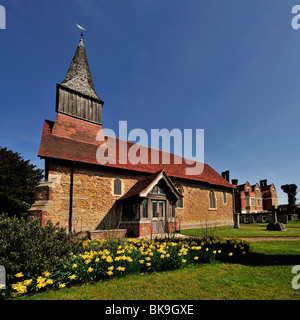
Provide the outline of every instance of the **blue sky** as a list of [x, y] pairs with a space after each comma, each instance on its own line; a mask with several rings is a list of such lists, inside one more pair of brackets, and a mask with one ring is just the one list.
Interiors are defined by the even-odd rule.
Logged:
[[0, 70], [1, 114], [0, 145], [21, 153], [27, 159], [43, 169], [44, 164], [37, 156], [44, 119], [55, 120], [56, 83], [62, 83], [80, 39], [80, 31], [76, 28], [75, 22], [86, 26], [84, 41], [96, 91], [105, 102], [103, 110], [103, 125], [117, 131], [119, 120], [128, 120], [128, 130], [141, 127], [149, 133], [151, 129], [205, 129], [205, 162], [219, 172], [230, 170], [232, 178], [237, 178], [241, 184], [247, 180], [253, 184], [264, 178], [274, 183], [279, 195], [279, 203], [287, 203], [287, 197], [280, 189], [281, 184], [294, 183], [300, 186], [299, 160], [300, 156], [300, 30], [294, 30], [291, 26], [291, 9], [298, 1], [253, 0], [249, 1], [235, 0], [97, 0], [0, 0], [0, 4], [6, 7], [7, 30], [0, 30]]

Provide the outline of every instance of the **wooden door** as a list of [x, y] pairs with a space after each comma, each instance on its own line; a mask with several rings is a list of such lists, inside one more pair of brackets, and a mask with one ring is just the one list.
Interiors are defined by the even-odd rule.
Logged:
[[155, 234], [165, 233], [165, 218], [166, 206], [166, 202], [162, 200], [153, 200], [151, 201], [152, 205], [152, 233]]

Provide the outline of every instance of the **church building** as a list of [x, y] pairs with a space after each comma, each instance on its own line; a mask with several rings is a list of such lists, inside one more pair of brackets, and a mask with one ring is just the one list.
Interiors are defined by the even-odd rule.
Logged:
[[[97, 94], [94, 87], [82, 37], [63, 82], [57, 85], [56, 100], [56, 109], [57, 115], [55, 121], [45, 120], [38, 156], [45, 161], [45, 180], [37, 187], [36, 200], [29, 213], [41, 221], [44, 226], [49, 219], [70, 231], [79, 232], [92, 232], [117, 228], [126, 230], [127, 236], [141, 237], [174, 231], [180, 229], [210, 226], [233, 225], [234, 201], [233, 197], [236, 186], [231, 184], [207, 164], [205, 164], [202, 173], [197, 175], [186, 175], [186, 161], [179, 164], [174, 154], [170, 154], [170, 163], [164, 165], [161, 161], [157, 164], [132, 163], [117, 160], [115, 164], [99, 164], [96, 157], [97, 151], [102, 142], [97, 141], [97, 135], [102, 126], [102, 110], [104, 103]], [[115, 145], [119, 146], [121, 140], [114, 138]], [[159, 151], [159, 159], [162, 159], [164, 151]], [[124, 141], [129, 148], [133, 143]], [[144, 147], [149, 154], [152, 148]]]

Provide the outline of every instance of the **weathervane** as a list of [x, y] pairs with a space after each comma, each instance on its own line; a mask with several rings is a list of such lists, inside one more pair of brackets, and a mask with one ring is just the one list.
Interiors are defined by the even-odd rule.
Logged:
[[82, 27], [84, 26], [79, 25], [76, 23], [76, 25], [81, 31], [81, 40], [83, 37], [83, 31], [87, 30], [86, 29]]

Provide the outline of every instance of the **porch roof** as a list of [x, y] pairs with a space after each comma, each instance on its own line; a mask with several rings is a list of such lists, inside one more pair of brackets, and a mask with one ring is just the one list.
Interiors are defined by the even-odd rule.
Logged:
[[164, 170], [161, 170], [157, 172], [139, 180], [133, 186], [127, 193], [117, 200], [120, 201], [125, 200], [125, 199], [136, 196], [145, 197], [160, 180], [163, 179], [165, 180], [167, 184], [178, 199], [181, 197], [183, 197], [179, 191], [177, 190], [172, 181], [168, 176]]

